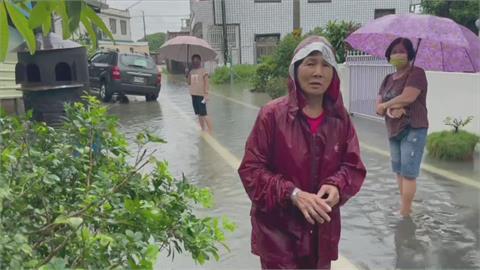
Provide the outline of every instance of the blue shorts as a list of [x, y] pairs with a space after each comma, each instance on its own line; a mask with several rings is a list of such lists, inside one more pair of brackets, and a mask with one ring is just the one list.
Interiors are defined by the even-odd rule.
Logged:
[[419, 176], [420, 168], [426, 142], [427, 134], [427, 128], [410, 128], [407, 135], [400, 140], [390, 139], [390, 151], [392, 167], [394, 172], [408, 179], [415, 179]]
[[192, 95], [192, 103], [195, 115], [204, 116], [208, 115], [207, 114], [207, 112], [206, 103], [202, 103], [204, 96], [202, 96]]

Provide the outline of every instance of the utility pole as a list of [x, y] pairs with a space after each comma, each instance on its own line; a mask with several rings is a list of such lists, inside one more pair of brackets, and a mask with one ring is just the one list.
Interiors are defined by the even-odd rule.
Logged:
[[222, 0], [221, 3], [222, 20], [223, 36], [224, 61], [224, 65], [226, 66], [228, 62], [228, 43], [227, 34], [226, 15], [225, 0]]
[[[142, 11], [143, 24], [144, 34], [144, 41], [146, 41], [146, 30], [145, 15], [143, 9]], [[138, 1], [134, 3], [125, 9], [127, 11], [128, 11], [135, 6], [141, 3], [144, 0], [138, 0]]]
[[146, 41], [146, 30], [145, 15], [143, 9], [142, 11], [143, 23], [144, 37], [144, 41]]
[[300, 0], [293, 0], [293, 30], [299, 29], [300, 27]]

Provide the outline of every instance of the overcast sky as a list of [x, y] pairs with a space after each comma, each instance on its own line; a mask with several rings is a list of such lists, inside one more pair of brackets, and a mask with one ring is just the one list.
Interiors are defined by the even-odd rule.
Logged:
[[181, 18], [188, 18], [190, 13], [189, 0], [145, 0], [141, 1], [119, 0], [107, 0], [107, 3], [110, 7], [120, 9], [125, 9], [138, 2], [140, 2], [130, 9], [132, 33], [132, 39], [136, 41], [143, 38], [143, 29], [142, 10], [145, 14], [146, 30], [147, 34], [159, 32], [175, 31], [179, 31], [181, 27]]

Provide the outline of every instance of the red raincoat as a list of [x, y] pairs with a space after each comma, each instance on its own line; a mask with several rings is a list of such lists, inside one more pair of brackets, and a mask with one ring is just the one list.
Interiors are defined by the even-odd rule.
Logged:
[[[302, 110], [305, 105], [304, 98], [296, 82], [289, 80], [289, 95], [269, 102], [260, 111], [252, 131], [246, 144], [245, 155], [238, 171], [246, 191], [252, 202], [251, 214], [252, 230], [251, 241], [253, 253], [268, 261], [284, 262], [287, 264], [306, 256], [315, 256], [322, 261], [336, 260], [338, 256], [338, 246], [341, 228], [339, 207], [359, 191], [366, 175], [366, 170], [361, 160], [358, 139], [350, 118], [344, 107], [340, 91], [340, 83], [336, 72], [324, 99], [324, 107], [325, 119], [315, 135], [311, 133]], [[340, 203], [331, 210], [331, 222], [317, 225], [309, 224], [297, 207], [293, 205], [290, 197], [295, 186], [306, 192], [317, 193], [323, 184], [337, 185], [340, 195]]]

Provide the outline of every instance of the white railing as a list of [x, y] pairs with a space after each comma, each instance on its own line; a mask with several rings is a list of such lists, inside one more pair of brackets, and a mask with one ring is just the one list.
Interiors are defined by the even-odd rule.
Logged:
[[394, 69], [385, 59], [364, 54], [360, 52], [347, 52], [346, 64], [349, 69], [349, 109], [351, 113], [368, 117], [378, 118], [375, 112], [375, 103], [379, 88], [383, 80], [387, 74], [394, 72]]

